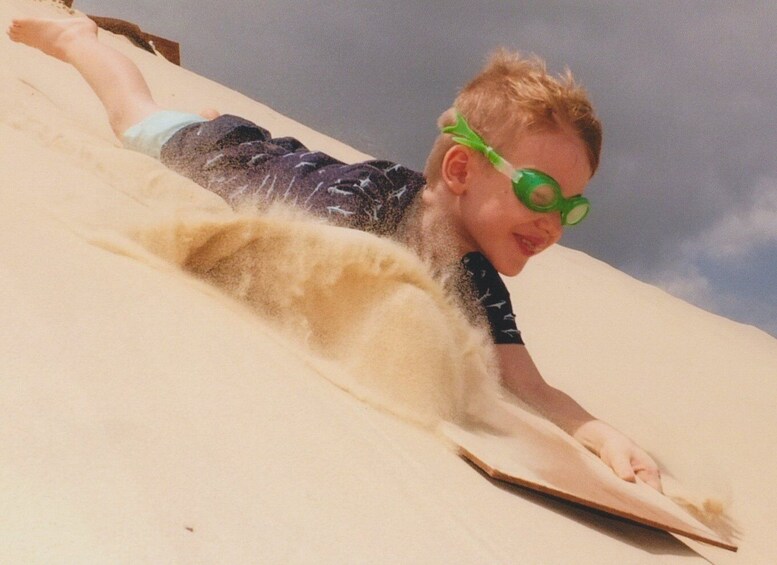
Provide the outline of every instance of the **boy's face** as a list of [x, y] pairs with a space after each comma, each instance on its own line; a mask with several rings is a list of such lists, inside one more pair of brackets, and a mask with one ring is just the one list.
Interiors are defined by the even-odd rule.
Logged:
[[[492, 166], [486, 158], [470, 150], [457, 146], [450, 151], [464, 151], [468, 157], [460, 156], [462, 162], [466, 159], [466, 176], [459, 175], [451, 190], [457, 191], [458, 204], [457, 219], [460, 240], [465, 252], [481, 251], [501, 274], [512, 276], [518, 274], [530, 258], [559, 241], [563, 231], [560, 212], [536, 212], [523, 205], [514, 193], [511, 181]], [[563, 131], [524, 134], [513, 146], [501, 154], [517, 168], [533, 168], [548, 174], [558, 182], [565, 198], [582, 194], [591, 176], [585, 145], [573, 132]]]

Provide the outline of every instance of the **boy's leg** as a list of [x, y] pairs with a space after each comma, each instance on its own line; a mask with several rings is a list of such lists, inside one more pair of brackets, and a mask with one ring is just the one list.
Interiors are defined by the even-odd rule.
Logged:
[[9, 37], [13, 40], [36, 48], [51, 56], [71, 64], [78, 70], [94, 91], [104, 106], [112, 129], [119, 139], [128, 128], [161, 109], [153, 100], [149, 88], [138, 67], [128, 58], [111, 47], [100, 43], [97, 38], [97, 25], [87, 17], [63, 20], [21, 19], [14, 20], [8, 31]]

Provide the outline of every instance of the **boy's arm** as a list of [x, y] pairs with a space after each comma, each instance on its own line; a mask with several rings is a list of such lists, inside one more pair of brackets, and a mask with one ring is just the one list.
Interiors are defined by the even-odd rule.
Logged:
[[607, 424], [595, 418], [567, 394], [549, 385], [543, 378], [530, 356], [525, 346], [512, 344], [496, 345], [500, 366], [502, 382], [506, 389], [528, 404], [572, 436], [588, 449], [594, 453], [622, 479], [633, 482], [636, 476], [655, 489], [661, 491], [660, 475], [657, 465], [648, 454], [627, 437]]

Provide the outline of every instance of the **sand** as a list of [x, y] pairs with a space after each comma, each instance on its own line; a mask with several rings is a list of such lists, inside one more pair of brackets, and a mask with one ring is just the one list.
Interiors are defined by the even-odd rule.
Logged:
[[[1, 417], [0, 561], [12, 563], [346, 563], [580, 563], [582, 555], [600, 563], [704, 562], [702, 558], [672, 537], [514, 488], [494, 485], [458, 457], [436, 431], [439, 422], [474, 420], [499, 393], [483, 335], [469, 327], [419, 261], [398, 246], [361, 233], [329, 227], [281, 211], [265, 216], [231, 210], [223, 201], [144, 156], [124, 150], [115, 141], [98, 102], [74, 70], [4, 37], [0, 41], [0, 163], [0, 217], [5, 233], [0, 245]], [[739, 553], [694, 546], [708, 558], [721, 563], [776, 563], [777, 496], [769, 483], [777, 471], [775, 408], [777, 401], [777, 341], [765, 333], [697, 309], [580, 252], [558, 246], [538, 257], [519, 277], [507, 281], [526, 341], [547, 379], [645, 446], [661, 464], [675, 493], [720, 505], [720, 523], [737, 532]], [[351, 162], [365, 155], [290, 120], [252, 100], [131, 46], [127, 40], [101, 31], [101, 36], [140, 64], [159, 103], [189, 112], [212, 106], [245, 117]], [[0, 26], [20, 15], [67, 16], [63, 9], [34, 0], [2, 0]]]

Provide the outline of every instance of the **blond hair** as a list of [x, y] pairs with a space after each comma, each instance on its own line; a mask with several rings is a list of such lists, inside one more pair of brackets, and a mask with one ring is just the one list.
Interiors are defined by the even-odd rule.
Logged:
[[[542, 131], [555, 131], [569, 126], [585, 144], [592, 174], [598, 169], [602, 139], [602, 128], [586, 92], [574, 79], [569, 69], [557, 77], [548, 74], [544, 61], [535, 56], [525, 57], [505, 49], [498, 49], [491, 54], [484, 68], [458, 95], [453, 105], [438, 118], [438, 128], [454, 124], [456, 111], [462, 114], [473, 129], [498, 151], [503, 151], [522, 133]], [[437, 137], [427, 160], [424, 173], [430, 185], [438, 181], [444, 155], [454, 144], [450, 135], [442, 134]]]

